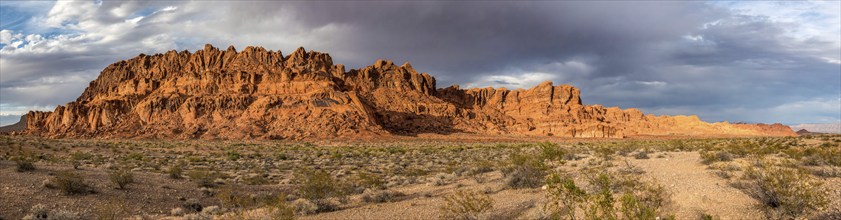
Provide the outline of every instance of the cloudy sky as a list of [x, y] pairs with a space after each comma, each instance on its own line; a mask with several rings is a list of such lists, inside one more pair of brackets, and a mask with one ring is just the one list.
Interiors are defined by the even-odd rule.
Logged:
[[438, 79], [439, 86], [528, 88], [546, 80], [580, 87], [585, 104], [639, 108], [653, 114], [696, 114], [706, 121], [782, 122], [787, 124], [839, 122], [841, 118], [841, 1], [801, 2], [664, 2], [599, 1], [595, 2], [315, 2], [225, 1], [202, 2], [172, 1], [84, 1], [34, 2], [0, 1], [0, 120], [6, 125], [29, 110], [50, 110], [75, 99], [107, 64], [145, 53], [158, 53], [173, 49], [195, 51], [208, 42], [218, 47], [258, 45], [287, 54], [299, 46], [331, 54], [335, 62], [357, 68], [370, 65], [378, 58], [390, 59], [398, 63], [410, 61], [417, 70], [430, 73]]

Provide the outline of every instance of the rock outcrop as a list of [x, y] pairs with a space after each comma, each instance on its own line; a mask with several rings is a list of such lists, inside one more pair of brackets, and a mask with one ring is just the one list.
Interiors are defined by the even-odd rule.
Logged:
[[31, 112], [27, 114], [26, 133], [54, 137], [144, 137], [167, 138], [217, 138], [230, 139], [245, 138], [290, 139], [346, 137], [359, 138], [388, 135], [413, 135], [421, 133], [467, 133], [619, 138], [632, 135], [686, 135], [693, 136], [736, 135], [795, 135], [791, 129], [783, 125], [738, 125], [726, 123], [706, 123], [693, 116], [660, 116], [646, 115], [636, 109], [609, 108], [598, 105], [583, 105], [578, 88], [568, 85], [555, 85], [545, 82], [530, 89], [480, 88], [462, 89], [457, 86], [437, 89], [435, 78], [425, 73], [419, 73], [408, 63], [397, 66], [390, 61], [378, 60], [371, 66], [346, 71], [343, 65], [334, 63], [328, 54], [298, 49], [285, 57], [278, 51], [268, 51], [260, 47], [248, 47], [239, 53], [232, 46], [222, 51], [207, 44], [204, 49], [191, 53], [187, 51], [150, 55], [142, 54], [132, 59], [111, 64], [88, 87], [76, 101], [57, 107], [53, 112]]

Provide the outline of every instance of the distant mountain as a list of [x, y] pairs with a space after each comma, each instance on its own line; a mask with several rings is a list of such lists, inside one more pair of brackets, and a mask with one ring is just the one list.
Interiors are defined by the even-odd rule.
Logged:
[[23, 115], [0, 115], [0, 127], [14, 124], [20, 121], [20, 117]]
[[26, 123], [27, 125], [26, 119], [26, 115], [22, 115], [24, 116], [17, 116], [18, 119], [16, 123], [9, 125], [0, 127], [0, 133], [3, 133], [17, 131], [24, 131], [26, 128]]
[[792, 126], [790, 127], [794, 130], [799, 130], [804, 129], [810, 132], [823, 133], [841, 134], [841, 122], [837, 122], [839, 123], [823, 123], [807, 124], [803, 124]]
[[27, 133], [58, 137], [127, 137], [261, 139], [371, 138], [387, 135], [415, 135], [421, 133], [453, 133], [460, 132], [490, 135], [508, 134], [577, 137], [597, 137], [618, 138], [635, 135], [730, 136], [796, 136], [788, 126], [782, 125], [711, 123], [703, 122], [696, 116], [663, 116], [645, 115], [641, 110], [582, 104], [579, 89], [569, 85], [555, 85], [551, 82], [544, 82], [530, 89], [482, 88], [461, 89], [458, 85], [437, 89], [435, 78], [428, 74], [418, 72], [408, 63], [396, 66], [392, 61], [378, 60], [371, 66], [346, 71], [343, 64], [334, 64], [330, 55], [300, 48], [285, 57], [278, 51], [268, 51], [261, 47], [248, 47], [240, 52], [231, 47], [224, 51], [209, 45], [195, 53], [170, 51], [164, 54], [145, 55], [108, 65], [76, 101], [58, 107], [52, 112], [32, 112], [28, 114]]

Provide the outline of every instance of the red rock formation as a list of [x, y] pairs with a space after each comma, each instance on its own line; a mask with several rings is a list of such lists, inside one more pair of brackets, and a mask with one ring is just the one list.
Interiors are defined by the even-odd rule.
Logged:
[[398, 66], [389, 61], [378, 60], [372, 66], [346, 71], [342, 64], [334, 65], [328, 54], [298, 49], [288, 56], [258, 47], [248, 47], [240, 53], [230, 46], [225, 52], [206, 44], [204, 49], [192, 53], [171, 51], [150, 56], [142, 54], [132, 59], [111, 64], [89, 86], [76, 101], [58, 107], [52, 112], [30, 112], [27, 116], [27, 133], [56, 137], [149, 137], [172, 138], [292, 138], [366, 137], [393, 134], [410, 135], [429, 132], [440, 133], [463, 132], [491, 134], [546, 135], [573, 137], [622, 137], [630, 135], [796, 135], [785, 125], [733, 125], [726, 123], [706, 123], [693, 116], [659, 116], [645, 115], [637, 109], [606, 108], [599, 105], [582, 105], [579, 89], [568, 85], [555, 86], [549, 81], [530, 89], [515, 90], [487, 88], [461, 89], [457, 86], [437, 89], [435, 78], [425, 73], [419, 73], [408, 63]]

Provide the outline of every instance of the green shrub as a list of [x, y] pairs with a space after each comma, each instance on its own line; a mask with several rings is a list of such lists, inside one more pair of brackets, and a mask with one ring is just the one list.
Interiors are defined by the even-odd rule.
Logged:
[[509, 165], [502, 171], [506, 178], [505, 182], [508, 187], [515, 188], [536, 188], [542, 186], [548, 167], [543, 162], [542, 158], [519, 153], [515, 153], [510, 155]]
[[542, 142], [544, 143], [539, 143], [538, 146], [542, 153], [543, 158], [548, 160], [555, 161], [564, 159], [567, 154], [567, 151], [556, 144], [549, 142]]
[[233, 161], [235, 161], [241, 158], [242, 157], [240, 153], [232, 150], [228, 150], [230, 151], [226, 151], [225, 154], [228, 160]]
[[[585, 185], [590, 186], [586, 189], [580, 188], [571, 177], [555, 174], [547, 177], [545, 191], [547, 198], [547, 203], [543, 210], [550, 211], [552, 219], [577, 219], [581, 218], [588, 219], [615, 219], [619, 218], [630, 219], [655, 219], [659, 217], [663, 217], [660, 209], [665, 206], [670, 197], [663, 186], [652, 182], [643, 181], [635, 177], [637, 175], [622, 175], [605, 171], [592, 170], [586, 171], [594, 174]], [[578, 216], [576, 209], [584, 211], [584, 216]]]
[[383, 179], [382, 175], [372, 173], [368, 172], [359, 172], [355, 177], [353, 181], [355, 186], [372, 189], [385, 189], [385, 183]]
[[827, 191], [822, 186], [822, 182], [816, 180], [806, 172], [796, 169], [776, 166], [769, 162], [765, 161], [760, 161], [757, 167], [749, 167], [744, 175], [753, 183], [746, 188], [747, 192], [762, 203], [765, 207], [765, 212], [768, 218], [777, 219], [792, 219], [802, 217], [821, 209], [828, 204]]
[[582, 205], [581, 203], [585, 202], [587, 198], [587, 194], [583, 189], [579, 188], [571, 178], [557, 174], [548, 175], [546, 182], [546, 190], [548, 201], [544, 207], [545, 210], [549, 210], [553, 212], [553, 218], [576, 219], [576, 209]]
[[89, 153], [83, 152], [75, 152], [71, 154], [71, 159], [74, 160], [80, 161], [83, 160], [89, 160], [93, 158], [93, 155]]
[[134, 177], [132, 173], [129, 169], [121, 169], [110, 171], [109, 174], [109, 180], [116, 185], [118, 189], [125, 189], [126, 186], [132, 183], [134, 183]]
[[479, 192], [461, 190], [444, 197], [444, 203], [440, 206], [441, 216], [442, 219], [478, 220], [481, 215], [489, 211], [493, 208], [493, 201], [490, 197]]
[[321, 200], [334, 197], [343, 197], [347, 196], [350, 190], [349, 190], [347, 185], [335, 179], [327, 172], [320, 170], [313, 170], [305, 169], [299, 171], [296, 176], [297, 190], [301, 197], [317, 203]]
[[126, 158], [129, 160], [131, 160], [140, 161], [144, 159], [144, 155], [141, 153], [137, 152], [133, 152], [133, 153], [128, 154]]
[[587, 219], [617, 219], [614, 205], [615, 199], [613, 196], [611, 176], [606, 171], [598, 175], [591, 183], [594, 188], [594, 192], [591, 193], [588, 199], [587, 209], [585, 213]]
[[708, 165], [717, 162], [723, 162], [732, 161], [733, 157], [733, 155], [725, 151], [702, 151], [701, 150], [700, 155], [702, 162], [703, 163]]
[[47, 186], [58, 188], [66, 194], [83, 194], [92, 193], [93, 191], [92, 187], [88, 184], [82, 176], [74, 172], [70, 171], [61, 171], [56, 174], [52, 180], [50, 185]]

